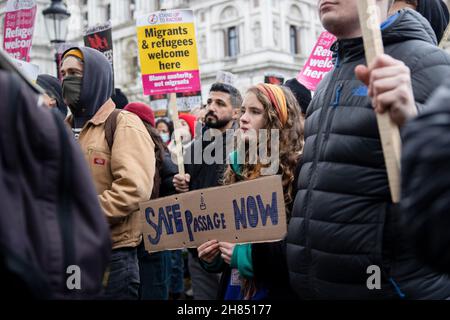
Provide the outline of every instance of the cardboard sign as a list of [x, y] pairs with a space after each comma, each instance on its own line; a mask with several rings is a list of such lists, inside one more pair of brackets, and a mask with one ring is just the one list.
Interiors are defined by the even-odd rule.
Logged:
[[112, 28], [111, 22], [109, 20], [107, 23], [95, 26], [87, 29], [84, 33], [84, 42], [85, 46], [95, 49], [103, 53], [108, 60], [111, 65], [112, 70], [114, 76], [113, 55]]
[[328, 32], [323, 32], [320, 36], [311, 54], [303, 68], [297, 77], [297, 80], [307, 88], [312, 91], [315, 91], [318, 85], [323, 78], [333, 67], [331, 45], [336, 41], [336, 37]]
[[35, 0], [9, 0], [6, 6], [5, 14], [3, 35], [4, 37], [3, 48], [11, 57], [15, 59], [29, 62], [30, 60], [29, 54], [32, 46], [32, 42], [36, 13], [36, 4]]
[[137, 22], [137, 32], [139, 53], [141, 68], [144, 95], [164, 94], [171, 93], [201, 91], [194, 22], [194, 18], [192, 10], [170, 10], [162, 11], [138, 17]]
[[146, 251], [153, 252], [192, 247], [196, 247], [209, 240], [215, 239], [234, 243], [267, 242], [281, 240], [287, 232], [285, 205], [281, 180], [281, 176], [269, 176], [250, 181], [219, 187], [204, 189], [171, 196], [139, 204], [143, 221], [143, 234]]

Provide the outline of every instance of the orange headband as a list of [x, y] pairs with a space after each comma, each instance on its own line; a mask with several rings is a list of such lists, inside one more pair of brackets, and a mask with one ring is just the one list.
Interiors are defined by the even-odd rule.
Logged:
[[269, 84], [261, 84], [263, 83], [257, 85], [257, 88], [267, 96], [271, 102], [277, 112], [278, 117], [283, 127], [286, 125], [288, 118], [288, 114], [286, 98], [280, 86]]
[[73, 56], [79, 58], [83, 63], [84, 59], [83, 54], [80, 49], [72, 49], [65, 53], [63, 59], [69, 56]]

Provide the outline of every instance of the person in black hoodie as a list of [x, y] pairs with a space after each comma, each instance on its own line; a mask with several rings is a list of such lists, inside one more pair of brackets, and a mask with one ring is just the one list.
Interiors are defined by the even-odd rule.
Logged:
[[441, 0], [396, 0], [393, 4], [389, 11], [389, 14], [394, 14], [400, 10], [404, 8], [410, 8], [418, 12], [427, 19], [433, 29], [436, 36], [438, 44], [440, 43], [443, 37], [445, 31], [449, 23], [449, 11], [447, 5]]
[[[305, 144], [297, 191], [287, 237], [287, 255], [291, 284], [301, 298], [314, 299], [445, 299], [450, 297], [450, 278], [432, 270], [418, 260], [401, 224], [399, 207], [392, 203], [382, 149], [373, 105], [380, 104], [381, 108], [388, 109], [401, 124], [425, 109], [424, 103], [450, 72], [450, 56], [436, 46], [436, 37], [428, 22], [418, 13], [412, 10], [403, 10], [388, 19], [381, 26], [386, 55], [380, 57], [370, 70], [377, 69], [371, 75], [375, 80], [380, 72], [391, 74], [387, 81], [378, 82], [368, 88], [368, 71], [359, 65], [365, 64], [364, 48], [355, 0], [332, 2], [323, 1], [318, 4], [322, 25], [338, 39], [332, 47], [336, 61], [335, 67], [321, 82], [307, 111], [305, 127]], [[386, 1], [378, 1], [382, 18], [386, 19], [388, 10]], [[384, 92], [394, 84], [396, 90]], [[359, 76], [366, 84], [356, 78], [355, 68]], [[377, 90], [381, 94], [374, 97]]]

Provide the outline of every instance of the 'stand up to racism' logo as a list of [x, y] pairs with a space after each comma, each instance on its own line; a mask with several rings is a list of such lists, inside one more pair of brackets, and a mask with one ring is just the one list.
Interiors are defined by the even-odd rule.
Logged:
[[158, 22], [158, 16], [156, 14], [152, 14], [151, 16], [150, 14], [149, 21], [150, 24], [154, 24]]

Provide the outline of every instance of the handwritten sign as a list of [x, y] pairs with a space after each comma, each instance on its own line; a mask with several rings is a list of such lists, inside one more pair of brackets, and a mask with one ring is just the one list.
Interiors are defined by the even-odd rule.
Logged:
[[141, 66], [143, 87], [145, 95], [163, 94], [171, 93], [201, 91], [194, 22], [194, 18], [192, 10], [169, 10], [167, 11], [161, 11], [138, 17], [137, 22], [137, 32], [140, 62]]
[[331, 45], [336, 41], [336, 37], [328, 32], [323, 32], [320, 36], [311, 54], [303, 68], [297, 77], [297, 80], [307, 88], [312, 91], [315, 91], [318, 85], [323, 78], [333, 67]]
[[158, 199], [140, 204], [141, 215], [143, 219], [143, 232], [145, 248], [150, 252], [193, 247], [197, 247], [208, 240], [215, 239], [234, 243], [267, 242], [281, 240], [285, 235], [287, 230], [284, 198], [280, 176], [269, 176], [250, 181], [225, 186], [199, 190]]

